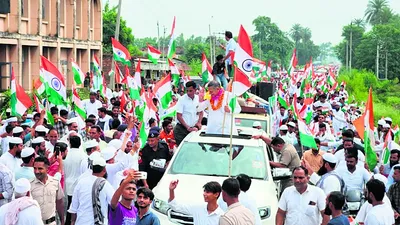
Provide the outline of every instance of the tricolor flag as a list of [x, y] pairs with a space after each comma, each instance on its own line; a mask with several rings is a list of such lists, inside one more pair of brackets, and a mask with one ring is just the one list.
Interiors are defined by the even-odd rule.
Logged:
[[[315, 141], [314, 136], [310, 129], [305, 122], [300, 116], [297, 107], [297, 103], [293, 104], [294, 108], [294, 114], [297, 116], [298, 120], [298, 126], [300, 141], [303, 146], [309, 147], [313, 149], [318, 149], [317, 145]], [[297, 94], [295, 94], [293, 98], [295, 99], [297, 98]]]
[[288, 72], [288, 75], [291, 76], [293, 74], [298, 62], [296, 54], [296, 49], [294, 49], [293, 52], [292, 57], [290, 61]]
[[92, 76], [93, 84], [93, 88], [96, 90], [100, 90], [100, 86], [102, 82], [101, 72], [100, 61], [96, 55], [94, 55], [93, 60], [93, 78]]
[[83, 104], [79, 95], [74, 84], [72, 86], [72, 97], [73, 109], [78, 115], [82, 117], [83, 120], [87, 119], [86, 118], [86, 114], [85, 110], [83, 106]]
[[234, 72], [234, 77], [232, 87], [233, 92], [236, 96], [240, 96], [245, 92], [251, 87], [251, 83], [249, 80], [249, 76], [251, 75], [253, 68], [253, 55], [252, 46], [248, 35], [242, 25], [240, 28], [238, 39], [238, 44], [235, 51], [234, 56], [234, 61], [235, 67]]
[[54, 104], [55, 105], [64, 105], [67, 99], [66, 94], [66, 87], [63, 75], [61, 73], [57, 68], [56, 66], [51, 63], [48, 59], [43, 56], [41, 56], [41, 64], [43, 68], [44, 79], [45, 83], [45, 87], [48, 101]]
[[72, 70], [72, 71], [74, 75], [74, 80], [77, 85], [83, 84], [85, 79], [85, 75], [82, 71], [77, 63], [72, 59], [71, 58]]
[[148, 44], [147, 43], [148, 51], [148, 58], [152, 63], [157, 64], [158, 64], [158, 59], [160, 58], [161, 54], [161, 52], [159, 50], [152, 46]]
[[170, 60], [171, 59], [175, 56], [176, 49], [175, 32], [175, 23], [176, 17], [174, 16], [172, 27], [170, 38], [170, 42], [169, 43], [167, 56]]
[[172, 84], [176, 87], [180, 86], [179, 85], [180, 75], [180, 73], [175, 64], [168, 58], [168, 61], [171, 72], [172, 80]]
[[162, 110], [163, 109], [167, 109], [168, 108], [171, 101], [172, 101], [172, 97], [171, 78], [171, 74], [168, 75], [158, 82], [156, 84], [154, 88], [155, 97], [160, 101]]
[[120, 62], [125, 65], [131, 66], [131, 61], [130, 63], [131, 57], [129, 51], [119, 42], [113, 38], [111, 38], [113, 51], [114, 60]]
[[365, 151], [366, 161], [369, 167], [370, 171], [373, 171], [377, 163], [377, 156], [374, 150], [375, 146], [374, 131], [374, 122], [373, 103], [372, 92], [372, 88], [369, 89], [369, 94], [364, 115], [364, 147]]
[[46, 115], [45, 117], [51, 125], [54, 125], [54, 119], [49, 110], [45, 109], [45, 108], [38, 98], [34, 93], [33, 96], [36, 110], [39, 114], [40, 113], [44, 110], [46, 110]]
[[134, 77], [130, 76], [127, 76], [127, 81], [129, 89], [131, 101], [133, 99], [138, 100], [140, 99], [139, 86], [137, 85], [135, 80]]
[[[34, 89], [36, 89], [38, 94], [40, 95], [45, 92], [45, 86], [42, 82], [43, 78], [41, 77], [34, 80]], [[42, 71], [42, 68], [41, 69]]]
[[202, 80], [204, 84], [205, 84], [213, 80], [212, 69], [210, 64], [207, 59], [203, 51], [202, 56]]
[[175, 104], [171, 104], [168, 109], [164, 110], [162, 114], [160, 115], [160, 119], [162, 120], [167, 117], [170, 117], [175, 118], [176, 114], [176, 102]]
[[126, 83], [126, 79], [125, 81], [124, 76], [121, 71], [117, 63], [115, 62], [117, 61], [114, 61], [115, 71], [115, 83], [121, 84], [122, 83]]
[[32, 106], [32, 102], [29, 96], [22, 87], [21, 85], [16, 82], [16, 79], [14, 73], [14, 69], [12, 66], [11, 77], [11, 97], [10, 101], [11, 109], [11, 115], [14, 116], [21, 116], [26, 112], [28, 108]]
[[393, 139], [392, 138], [391, 132], [389, 131], [386, 136], [385, 139], [383, 149], [384, 149], [382, 159], [383, 164], [387, 164], [389, 162], [390, 156], [391, 147], [391, 143]]
[[137, 65], [136, 66], [134, 77], [136, 84], [139, 90], [140, 90], [142, 86], [141, 79], [141, 62], [139, 58]]
[[148, 135], [147, 136], [146, 127], [146, 122], [142, 121], [140, 125], [139, 135], [139, 139], [141, 146], [142, 149], [146, 144]]

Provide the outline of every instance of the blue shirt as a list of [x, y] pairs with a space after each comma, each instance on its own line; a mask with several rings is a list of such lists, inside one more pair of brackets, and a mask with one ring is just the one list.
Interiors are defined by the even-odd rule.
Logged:
[[29, 180], [29, 181], [33, 181], [35, 179], [34, 168], [32, 167], [27, 167], [23, 166], [21, 167], [15, 171], [14, 170], [15, 177], [15, 181], [21, 178], [25, 178]]
[[158, 218], [154, 213], [150, 211], [150, 208], [143, 216], [140, 220], [139, 213], [137, 214], [136, 225], [160, 225], [160, 222]]
[[328, 225], [350, 225], [349, 220], [346, 216], [342, 214], [341, 216], [334, 218], [329, 221]]

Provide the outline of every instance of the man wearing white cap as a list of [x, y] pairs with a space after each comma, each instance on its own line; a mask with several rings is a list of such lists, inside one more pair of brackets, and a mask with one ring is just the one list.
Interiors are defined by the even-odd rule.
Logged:
[[38, 156], [47, 157], [46, 154], [46, 150], [45, 139], [42, 137], [37, 137], [31, 141], [31, 145], [35, 152]]
[[317, 173], [313, 172], [313, 171], [310, 165], [306, 160], [302, 159], [302, 165], [306, 167], [310, 173], [310, 182], [314, 184], [318, 187], [322, 189], [325, 193], [327, 195], [334, 191], [338, 191], [344, 194], [345, 188], [345, 184], [341, 177], [335, 172], [335, 168], [337, 164], [337, 158], [331, 153], [326, 153], [322, 155], [323, 160], [323, 164]]
[[76, 225], [99, 224], [108, 224], [108, 207], [115, 191], [109, 182], [104, 178], [107, 178], [106, 161], [101, 157], [95, 157], [92, 162], [93, 167], [93, 171], [91, 175], [85, 177], [85, 179], [80, 179], [75, 187], [70, 208], [67, 211], [72, 214], [72, 223]]
[[17, 180], [21, 178], [25, 178], [29, 180], [29, 181], [33, 181], [35, 178], [34, 171], [33, 167], [34, 161], [36, 154], [34, 149], [30, 147], [26, 147], [22, 150], [21, 154], [21, 158], [23, 162], [22, 166], [14, 172], [15, 176], [15, 180]]
[[9, 150], [0, 157], [0, 163], [2, 163], [6, 165], [11, 171], [15, 171], [19, 168], [22, 163], [21, 156], [21, 152], [23, 147], [22, 140], [21, 138], [14, 137], [10, 137], [9, 144]]
[[9, 140], [13, 135], [12, 136], [13, 127], [9, 125], [5, 125], [5, 131], [2, 135], [1, 142], [2, 154], [6, 153], [8, 151], [9, 145]]
[[31, 187], [30, 183], [26, 178], [21, 178], [15, 182], [15, 199], [11, 202], [0, 207], [0, 223], [10, 225], [43, 225], [40, 208], [37, 201], [32, 199], [30, 191]]
[[14, 180], [12, 171], [7, 167], [4, 164], [0, 163], [0, 206], [1, 206], [11, 201], [13, 193], [13, 180]]
[[[100, 151], [99, 147], [99, 143], [94, 140], [90, 140], [85, 143], [83, 147], [86, 153], [88, 157], [89, 156], [95, 152], [99, 152]], [[81, 174], [85, 173], [88, 169], [89, 168], [88, 161], [89, 160], [82, 160], [81, 163], [81, 167], [80, 165], [81, 170]], [[87, 159], [89, 158], [87, 157], [86, 157]]]
[[279, 137], [280, 137], [284, 140], [286, 144], [290, 144], [293, 145], [293, 140], [292, 138], [288, 136], [288, 126], [286, 125], [281, 125], [279, 129]]
[[389, 117], [387, 117], [384, 119], [386, 123], [390, 125], [391, 128], [392, 124], [392, 119]]

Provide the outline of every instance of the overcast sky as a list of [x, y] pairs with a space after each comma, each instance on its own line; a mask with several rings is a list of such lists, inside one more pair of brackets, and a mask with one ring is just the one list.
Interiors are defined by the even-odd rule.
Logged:
[[[250, 35], [254, 34], [254, 27], [251, 22], [259, 15], [270, 17], [283, 31], [288, 32], [294, 23], [298, 23], [311, 29], [313, 41], [317, 44], [328, 42], [335, 44], [339, 43], [342, 39], [341, 34], [342, 27], [353, 19], [362, 18], [369, 0], [249, 0], [245, 1], [239, 0], [134, 0], [122, 0], [122, 17], [127, 21], [127, 25], [132, 28], [135, 37], [157, 37], [157, 21], [159, 21], [160, 27], [160, 35], [163, 36], [163, 26], [167, 28], [166, 35], [169, 35], [172, 26], [173, 16], [176, 16], [176, 34], [183, 33], [185, 38], [192, 35], [199, 36], [207, 36], [209, 33], [209, 24], [211, 24], [211, 32], [222, 32], [226, 30], [231, 30], [236, 36], [241, 23]], [[390, 6], [396, 13], [400, 13], [400, 0], [389, 0]], [[119, 0], [109, 0], [111, 5], [117, 5]], [[104, 4], [107, 0], [102, 0]]]

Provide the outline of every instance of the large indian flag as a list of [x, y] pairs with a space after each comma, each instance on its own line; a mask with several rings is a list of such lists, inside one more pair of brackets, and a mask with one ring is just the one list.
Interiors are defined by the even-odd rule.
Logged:
[[148, 52], [147, 56], [148, 54], [148, 59], [155, 64], [158, 64], [158, 59], [160, 58], [161, 54], [161, 52], [159, 50], [152, 46], [148, 44], [147, 45], [148, 49], [147, 54]]
[[171, 75], [169, 74], [161, 80], [155, 85], [154, 92], [156, 97], [157, 97], [161, 104], [162, 109], [166, 109], [170, 106], [169, 105], [172, 100], [172, 96], [171, 79]]
[[129, 51], [119, 42], [116, 39], [112, 38], [111, 37], [112, 43], [113, 52], [114, 60], [117, 61], [118, 61], [125, 65], [131, 66], [131, 62], [130, 61], [131, 57]]
[[234, 59], [235, 69], [234, 78], [232, 87], [232, 91], [235, 95], [240, 96], [245, 92], [251, 87], [251, 83], [249, 79], [250, 76], [253, 71], [253, 54], [251, 42], [249, 37], [245, 29], [241, 26], [239, 31], [238, 42], [234, 55]]
[[311, 131], [310, 129], [302, 119], [299, 119], [298, 122], [298, 127], [300, 139], [301, 144], [304, 146], [309, 147], [314, 149], [318, 149], [318, 148], [315, 141], [314, 136]]
[[48, 59], [43, 56], [41, 56], [41, 64], [43, 68], [43, 73], [45, 85], [46, 92], [48, 100], [49, 101], [55, 105], [64, 105], [67, 99], [66, 94], [66, 87], [63, 75], [61, 73], [57, 68], [56, 66], [51, 63]]
[[12, 66], [11, 85], [11, 97], [10, 101], [11, 109], [11, 115], [14, 116], [21, 116], [26, 112], [28, 108], [32, 106], [32, 102], [29, 96], [24, 90], [21, 85], [19, 85], [16, 81], [14, 73], [14, 69]]

